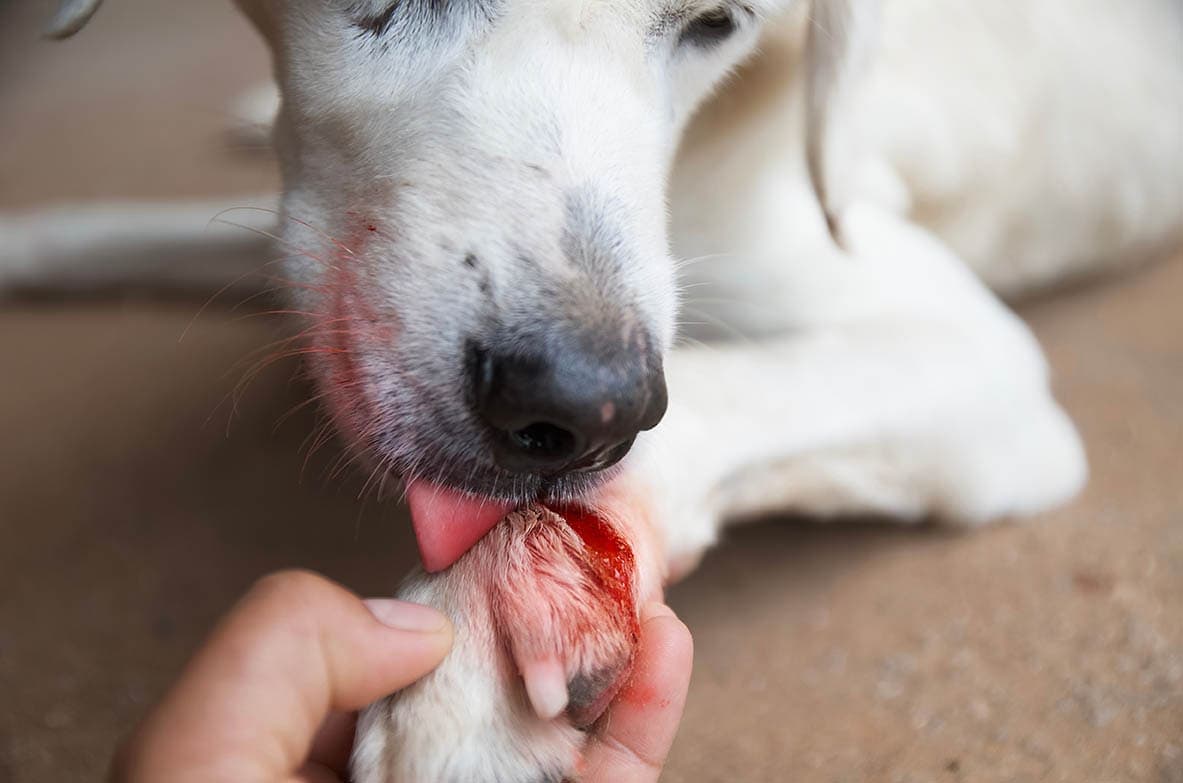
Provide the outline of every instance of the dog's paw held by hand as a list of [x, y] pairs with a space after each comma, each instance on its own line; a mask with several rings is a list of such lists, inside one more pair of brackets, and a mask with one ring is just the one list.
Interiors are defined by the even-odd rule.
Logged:
[[454, 620], [456, 646], [438, 670], [407, 689], [370, 706], [360, 718], [353, 760], [354, 780], [361, 783], [558, 783], [578, 771], [587, 735], [584, 730], [599, 717], [628, 678], [638, 646], [640, 602], [656, 590], [661, 576], [646, 556], [654, 548], [637, 539], [637, 527], [602, 512], [573, 507], [532, 505], [513, 512], [445, 573], [413, 575], [401, 589], [398, 597], [438, 607]]

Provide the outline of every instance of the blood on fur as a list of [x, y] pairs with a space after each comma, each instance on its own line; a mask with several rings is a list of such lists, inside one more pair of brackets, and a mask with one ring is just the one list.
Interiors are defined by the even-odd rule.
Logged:
[[397, 334], [397, 314], [379, 311], [365, 295], [364, 276], [370, 272], [361, 259], [370, 234], [379, 232], [376, 224], [350, 216], [360, 226], [344, 241], [335, 241], [331, 255], [320, 271], [321, 284], [316, 289], [325, 318], [308, 331], [308, 343], [320, 352], [312, 359], [321, 365], [327, 405], [340, 426], [364, 443], [373, 435], [378, 419], [360, 397], [363, 380], [356, 359], [358, 346], [390, 344]]
[[621, 616], [632, 618], [632, 635], [635, 641], [639, 636], [634, 578], [637, 571], [632, 549], [621, 535], [606, 521], [589, 510], [574, 505], [554, 508], [556, 514], [565, 520], [583, 542], [587, 559], [587, 564], [595, 574], [604, 590], [618, 605]]
[[[536, 677], [547, 659], [561, 662], [566, 679], [567, 717], [575, 726], [586, 726], [595, 721], [612, 700], [631, 671], [639, 636], [636, 587], [636, 565], [632, 547], [622, 531], [592, 510], [575, 507], [551, 508], [535, 504], [515, 511], [465, 558], [475, 554], [495, 575], [492, 583], [497, 624], [523, 677]], [[544, 692], [539, 683], [527, 683], [527, 691]], [[534, 704], [542, 712], [545, 704]]]

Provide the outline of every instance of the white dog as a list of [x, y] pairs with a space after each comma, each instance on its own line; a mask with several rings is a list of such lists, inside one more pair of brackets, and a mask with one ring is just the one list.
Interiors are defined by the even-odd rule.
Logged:
[[[892, 0], [570, 0], [237, 0], [272, 48], [282, 102], [274, 132], [285, 180], [280, 227], [293, 303], [310, 321], [301, 336], [330, 408], [347, 440], [384, 472], [403, 477], [428, 574], [410, 579], [402, 594], [446, 609], [458, 625], [457, 650], [429, 679], [367, 711], [359, 731], [354, 773], [362, 783], [533, 783], [573, 777], [584, 733], [626, 674], [636, 642], [636, 605], [693, 566], [726, 522], [789, 509], [816, 515], [867, 513], [970, 525], [1047, 508], [1070, 498], [1085, 481], [1085, 460], [1075, 429], [1049, 393], [1047, 366], [1030, 332], [995, 296], [1013, 296], [1157, 253], [1183, 240], [1183, 11], [1173, 0]], [[135, 207], [44, 213], [4, 220], [0, 281], [114, 282], [162, 276], [153, 265], [209, 244], [192, 209]], [[79, 29], [99, 0], [66, 0], [54, 26], [60, 36]], [[260, 246], [246, 239], [218, 251], [228, 262], [259, 258]]]

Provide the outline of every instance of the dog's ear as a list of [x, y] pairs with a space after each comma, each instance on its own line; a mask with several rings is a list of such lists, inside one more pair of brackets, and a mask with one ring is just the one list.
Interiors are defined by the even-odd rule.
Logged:
[[57, 11], [45, 29], [46, 38], [61, 39], [70, 37], [82, 29], [98, 9], [103, 0], [60, 0]]
[[806, 150], [809, 175], [831, 235], [842, 246], [841, 216], [849, 180], [846, 169], [850, 150], [843, 142], [844, 112], [853, 84], [864, 70], [873, 48], [879, 25], [880, 0], [813, 0], [806, 50], [807, 107], [806, 118]]

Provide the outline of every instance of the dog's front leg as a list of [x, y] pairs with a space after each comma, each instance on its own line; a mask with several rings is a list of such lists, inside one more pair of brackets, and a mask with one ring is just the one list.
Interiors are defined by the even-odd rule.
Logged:
[[665, 421], [638, 449], [631, 464], [635, 480], [650, 490], [665, 543], [663, 552], [676, 577], [693, 565], [727, 520], [787, 511], [818, 515], [870, 513], [908, 520], [932, 517], [960, 524], [976, 524], [1009, 515], [1032, 513], [1067, 500], [1080, 488], [1087, 473], [1082, 447], [1072, 424], [1051, 396], [1047, 367], [1039, 347], [1023, 323], [992, 296], [942, 244], [924, 232], [893, 217], [862, 208], [847, 216], [850, 255], [822, 254], [796, 262], [801, 278], [794, 290], [818, 292], [792, 332], [761, 342], [698, 347], [677, 351], [667, 360], [671, 405]]

